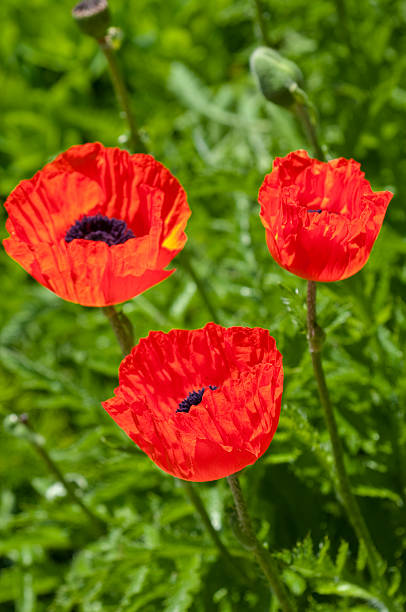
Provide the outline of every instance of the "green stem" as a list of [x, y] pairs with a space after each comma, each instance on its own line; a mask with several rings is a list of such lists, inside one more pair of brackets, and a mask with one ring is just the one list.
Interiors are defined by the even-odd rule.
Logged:
[[246, 504], [237, 475], [233, 474], [227, 478], [234, 500], [241, 536], [240, 540], [243, 545], [251, 550], [258, 564], [261, 568], [279, 602], [281, 609], [285, 612], [293, 612], [297, 609], [291, 600], [285, 587], [280, 577], [277, 565], [270, 554], [258, 540], [254, 532]]
[[263, 12], [263, 8], [260, 0], [254, 0], [254, 5], [255, 3], [258, 24], [260, 29], [263, 42], [266, 46], [271, 46], [270, 41], [267, 30], [265, 18]]
[[241, 572], [235, 561], [226, 547], [221, 540], [218, 533], [213, 526], [209, 516], [201, 499], [194, 486], [190, 482], [177, 479], [181, 485], [200, 516], [204, 525], [214, 544], [216, 546], [229, 570], [240, 581], [246, 581], [246, 577]]
[[349, 27], [349, 22], [348, 13], [346, 5], [345, 0], [335, 0], [337, 14], [339, 19], [339, 31], [343, 34], [349, 50], [353, 57], [355, 53], [355, 50], [352, 41], [351, 33]]
[[215, 323], [219, 323], [220, 319], [219, 315], [210, 298], [209, 293], [205, 284], [201, 279], [198, 274], [193, 264], [192, 264], [190, 252], [184, 251], [178, 256], [180, 262], [188, 272], [195, 284], [200, 294], [210, 316]]
[[130, 134], [130, 149], [134, 152], [146, 153], [146, 148], [140, 136], [136, 123], [134, 115], [131, 109], [130, 99], [123, 76], [118, 64], [115, 52], [112, 48], [107, 36], [105, 38], [98, 41], [108, 63], [111, 78], [112, 82], [118, 102], [126, 117], [129, 126]]
[[189, 482], [178, 479], [178, 481], [181, 485], [200, 516], [213, 541], [223, 557], [229, 561], [231, 561], [232, 557], [222, 542], [217, 532], [214, 528], [209, 516], [200, 497], [191, 483]]
[[297, 102], [294, 107], [296, 113], [303, 127], [304, 132], [313, 150], [313, 152], [318, 159], [323, 161], [325, 160], [325, 156], [319, 141], [317, 131], [317, 126], [314, 121], [312, 117], [308, 107], [305, 103]]
[[[133, 151], [148, 153], [147, 148], [141, 139], [137, 128], [134, 116], [131, 110], [130, 102], [128, 93], [124, 79], [118, 65], [115, 53], [111, 46], [107, 37], [98, 41], [101, 48], [108, 62], [111, 78], [118, 101], [126, 116], [130, 131], [131, 140], [130, 144]], [[185, 267], [195, 283], [209, 312], [214, 322], [219, 320], [215, 309], [212, 304], [205, 287], [204, 283], [200, 278], [190, 260], [190, 256], [181, 257]], [[124, 351], [127, 347], [123, 343], [123, 339], [117, 336], [124, 355]], [[113, 328], [117, 335], [115, 327]], [[106, 307], [111, 309], [114, 307]]]
[[[126, 116], [130, 130], [132, 151], [148, 152], [140, 137], [131, 108], [128, 92], [114, 52], [106, 38], [98, 42], [107, 60], [113, 84], [118, 101]], [[124, 356], [130, 353], [134, 343], [134, 338], [131, 323], [123, 313], [118, 313], [114, 306], [103, 307], [104, 313], [110, 322]], [[214, 528], [199, 496], [189, 483], [181, 483], [202, 519], [213, 541], [225, 559], [231, 560], [231, 555], [223, 544]], [[187, 256], [182, 259], [185, 266], [201, 294], [207, 308], [214, 321], [218, 320], [217, 314], [209, 298], [204, 285]]]
[[132, 325], [127, 316], [123, 312], [118, 312], [114, 306], [107, 306], [101, 308], [109, 321], [118, 341], [122, 352], [124, 356], [128, 355], [131, 351], [134, 345], [134, 337]]
[[403, 501], [404, 512], [406, 512], [406, 446], [405, 442], [406, 435], [404, 432], [404, 421], [402, 411], [398, 405], [398, 401], [392, 399], [389, 414], [389, 419], [392, 432], [393, 447], [395, 461], [398, 467], [397, 476], [399, 491]]
[[30, 433], [29, 439], [32, 445], [49, 469], [63, 486], [69, 496], [74, 504], [78, 505], [90, 521], [99, 531], [104, 532], [106, 531], [106, 526], [105, 522], [91, 511], [77, 494], [73, 485], [67, 480], [59, 467], [48, 452], [42, 441], [41, 437], [37, 435], [28, 419], [27, 415], [21, 415], [20, 421]]
[[394, 605], [386, 596], [387, 587], [382, 576], [385, 566], [375, 546], [355, 496], [352, 491], [344, 461], [344, 453], [325, 377], [321, 355], [321, 350], [324, 339], [324, 333], [317, 323], [316, 316], [316, 282], [308, 280], [307, 303], [307, 314], [308, 340], [314, 373], [317, 384], [320, 400], [324, 413], [325, 420], [331, 443], [336, 479], [337, 492], [360, 543], [364, 545], [367, 552], [367, 562], [372, 577], [380, 591], [382, 601], [387, 606], [388, 610], [395, 610]]

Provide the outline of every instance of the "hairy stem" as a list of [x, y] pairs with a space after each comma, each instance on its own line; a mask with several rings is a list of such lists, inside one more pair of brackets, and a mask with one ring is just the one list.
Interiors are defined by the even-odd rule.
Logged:
[[32, 445], [47, 466], [49, 470], [63, 486], [73, 503], [80, 507], [83, 512], [98, 531], [102, 532], [106, 532], [106, 524], [101, 518], [94, 514], [77, 494], [74, 487], [66, 478], [59, 467], [48, 452], [40, 436], [37, 435], [28, 419], [28, 416], [24, 414], [20, 416], [20, 421], [30, 433], [29, 439]]
[[118, 341], [122, 352], [124, 356], [128, 355], [131, 351], [134, 345], [134, 336], [131, 322], [125, 314], [121, 312], [118, 312], [114, 306], [107, 306], [101, 308], [109, 321]]
[[260, 30], [263, 43], [267, 46], [271, 46], [266, 26], [266, 22], [261, 1], [262, 0], [253, 0], [256, 8], [257, 19]]
[[133, 112], [131, 108], [130, 99], [126, 85], [121, 71], [118, 64], [115, 52], [110, 43], [107, 37], [98, 41], [108, 63], [111, 79], [118, 102], [126, 117], [129, 126], [130, 134], [130, 149], [134, 152], [146, 153], [146, 148], [140, 136]]
[[235, 561], [226, 547], [220, 538], [212, 523], [201, 498], [192, 483], [178, 479], [178, 481], [185, 491], [191, 502], [200, 516], [205, 527], [213, 542], [219, 551], [229, 571], [240, 581], [246, 581], [246, 577], [242, 573], [241, 569], [237, 566]]
[[316, 316], [316, 282], [308, 280], [307, 303], [307, 314], [308, 340], [314, 373], [327, 428], [331, 443], [335, 471], [336, 485], [338, 496], [344, 507], [358, 539], [364, 546], [367, 552], [367, 562], [372, 577], [380, 591], [382, 601], [387, 606], [388, 610], [395, 610], [386, 593], [387, 589], [383, 576], [385, 565], [375, 546], [355, 496], [352, 491], [348, 475], [345, 467], [343, 447], [339, 436], [337, 424], [326, 381], [322, 362], [321, 351], [324, 340], [324, 333], [317, 323]]
[[199, 276], [193, 263], [191, 257], [190, 252], [183, 252], [179, 257], [180, 262], [189, 274], [194, 282], [200, 294], [208, 312], [214, 323], [219, 323], [220, 319], [219, 315], [211, 300], [210, 294], [204, 282]]
[[295, 111], [301, 123], [306, 136], [313, 150], [314, 155], [321, 161], [325, 160], [325, 156], [319, 141], [317, 131], [317, 126], [314, 121], [309, 111], [308, 106], [304, 103], [299, 102], [295, 104]]
[[349, 26], [350, 20], [349, 20], [347, 8], [345, 0], [335, 0], [336, 9], [338, 17], [339, 23], [339, 30], [347, 44], [349, 51], [353, 57], [356, 52], [352, 40], [351, 32]]
[[227, 478], [234, 500], [237, 516], [241, 543], [252, 552], [258, 564], [261, 568], [269, 583], [273, 592], [279, 601], [280, 606], [283, 612], [293, 612], [297, 609], [291, 600], [285, 587], [280, 577], [277, 565], [270, 554], [258, 540], [253, 529], [246, 502], [242, 492], [238, 477], [234, 474]]
[[231, 562], [232, 557], [222, 542], [216, 530], [215, 530], [208, 514], [201, 499], [193, 485], [189, 482], [178, 479], [178, 480], [192, 503], [199, 514], [212, 540], [224, 558]]

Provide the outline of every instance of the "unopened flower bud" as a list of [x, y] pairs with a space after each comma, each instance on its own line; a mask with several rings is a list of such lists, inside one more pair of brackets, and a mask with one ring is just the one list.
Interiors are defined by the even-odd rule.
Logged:
[[303, 80], [302, 72], [296, 64], [280, 55], [277, 51], [267, 47], [260, 47], [255, 50], [251, 56], [250, 63], [251, 70], [257, 81], [260, 89], [265, 98], [270, 101], [281, 106], [288, 107], [292, 105], [295, 101], [295, 97], [293, 93], [297, 88], [302, 86]]
[[82, 0], [72, 9], [72, 15], [83, 32], [99, 40], [101, 40], [105, 35], [110, 23], [110, 15], [107, 0]]

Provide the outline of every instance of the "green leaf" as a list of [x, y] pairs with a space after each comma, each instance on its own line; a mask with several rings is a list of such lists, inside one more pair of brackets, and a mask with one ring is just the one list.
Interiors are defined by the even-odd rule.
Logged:
[[178, 569], [179, 573], [174, 587], [170, 588], [169, 594], [165, 602], [164, 612], [186, 612], [190, 607], [193, 601], [193, 597], [200, 587], [202, 579], [201, 556], [195, 555], [185, 562], [185, 560], [178, 564]]

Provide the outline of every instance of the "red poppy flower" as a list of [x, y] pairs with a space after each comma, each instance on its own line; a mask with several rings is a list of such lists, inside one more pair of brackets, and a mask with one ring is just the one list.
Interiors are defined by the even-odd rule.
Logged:
[[117, 148], [106, 148], [98, 142], [72, 147], [46, 166], [31, 179], [22, 181], [13, 191], [5, 204], [9, 214], [6, 227], [11, 236], [3, 242], [7, 253], [40, 283], [64, 299], [87, 306], [104, 306], [119, 303], [134, 297], [168, 277], [173, 271], [163, 270], [185, 244], [186, 238], [184, 231], [190, 211], [183, 188], [165, 167], [149, 155], [138, 154], [133, 155]]
[[266, 230], [266, 240], [271, 254], [280, 266], [304, 279], [316, 281], [337, 281], [352, 276], [365, 265], [381, 227], [388, 204], [393, 194], [387, 191], [374, 193], [356, 161], [340, 158], [325, 163], [309, 157], [306, 151], [300, 150], [275, 159], [272, 172], [266, 176], [259, 191], [260, 215]]
[[129, 436], [161, 469], [181, 479], [195, 481], [211, 481], [230, 475], [255, 462], [267, 449], [277, 428], [280, 412], [283, 380], [282, 357], [276, 348], [275, 341], [265, 329], [236, 327], [226, 328], [210, 323], [200, 330], [173, 330], [168, 333], [152, 332], [138, 344], [122, 362], [119, 371], [119, 386], [115, 391], [115, 397], [104, 402], [103, 406], [114, 420]]

